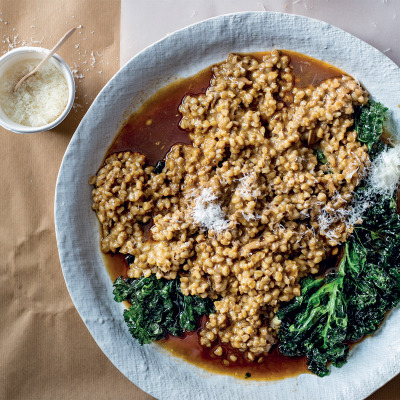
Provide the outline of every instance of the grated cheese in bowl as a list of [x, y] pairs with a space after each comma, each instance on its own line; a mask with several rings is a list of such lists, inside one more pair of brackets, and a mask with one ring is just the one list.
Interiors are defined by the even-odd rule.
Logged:
[[75, 94], [75, 84], [73, 74], [63, 59], [56, 54], [38, 71], [23, 82], [15, 93], [14, 88], [16, 83], [25, 75], [34, 69], [38, 64], [48, 53], [46, 49], [31, 47], [21, 47], [12, 50], [0, 58], [0, 125], [9, 130], [18, 133], [32, 133], [49, 130], [55, 127], [67, 116], [73, 105]]
[[62, 72], [51, 62], [46, 63], [43, 67], [32, 76], [23, 82], [18, 90], [14, 93], [14, 88], [17, 82], [25, 75], [34, 69], [40, 61], [36, 59], [29, 59], [20, 61], [3, 74], [0, 80], [0, 105], [5, 114], [13, 121], [26, 126], [37, 127], [46, 125], [53, 121], [63, 112], [67, 105], [69, 92], [66, 80]]

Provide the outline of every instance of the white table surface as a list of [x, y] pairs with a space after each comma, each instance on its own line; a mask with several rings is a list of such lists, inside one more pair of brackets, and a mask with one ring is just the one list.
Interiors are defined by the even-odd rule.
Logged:
[[224, 14], [245, 11], [276, 11], [303, 15], [322, 20], [345, 30], [374, 46], [400, 65], [400, 0], [394, 0], [121, 0], [121, 16], [120, 65], [122, 66], [139, 51], [170, 33], [176, 30], [205, 19]]

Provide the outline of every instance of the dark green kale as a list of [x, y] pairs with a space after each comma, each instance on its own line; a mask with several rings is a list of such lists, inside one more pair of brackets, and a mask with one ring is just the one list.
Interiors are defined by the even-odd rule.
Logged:
[[134, 260], [135, 260], [135, 256], [131, 255], [132, 254], [128, 254], [125, 256], [125, 260], [129, 266], [130, 265], [133, 264]]
[[159, 160], [153, 170], [153, 173], [156, 174], [160, 174], [163, 170], [165, 166], [165, 161], [163, 160], [160, 161]]
[[[345, 245], [344, 254], [337, 273], [321, 278], [307, 277], [301, 281], [301, 295], [282, 307], [277, 314], [282, 323], [278, 335], [281, 342], [279, 348], [282, 354], [289, 356], [306, 356], [309, 369], [320, 377], [329, 374], [328, 363], [338, 367], [345, 363], [349, 352], [348, 342], [356, 341], [375, 332], [383, 321], [387, 312], [400, 303], [400, 218], [396, 209], [396, 196], [376, 195], [363, 215], [363, 224], [354, 226], [354, 231]], [[387, 109], [378, 103], [370, 101], [368, 105], [360, 108], [356, 114], [355, 124], [359, 141], [367, 144], [370, 156], [375, 156], [388, 147], [380, 140]], [[364, 199], [367, 188], [364, 183], [356, 189], [355, 200]]]
[[317, 158], [317, 161], [321, 164], [326, 165], [328, 162], [322, 150], [316, 149], [315, 148], [314, 152]]
[[355, 113], [355, 129], [357, 133], [357, 139], [361, 142], [367, 144], [368, 150], [371, 156], [375, 155], [376, 150], [381, 151], [384, 144], [380, 140], [383, 130], [383, 125], [387, 118], [387, 111], [389, 110], [380, 103], [370, 100], [367, 105], [356, 108]]
[[345, 284], [345, 290], [348, 301], [348, 307], [349, 327], [346, 338], [350, 341], [356, 341], [367, 335], [374, 333], [379, 327], [386, 315], [387, 311], [397, 306], [400, 302], [400, 217], [396, 212], [396, 203], [395, 198], [386, 198], [380, 195], [367, 211], [362, 226], [356, 226], [350, 244], [356, 253], [366, 255], [360, 258], [348, 272], [349, 276]]
[[315, 279], [309, 276], [301, 281], [301, 295], [285, 306], [280, 309], [277, 315], [282, 322], [278, 335], [281, 342], [279, 348], [282, 354], [288, 356], [306, 356], [309, 369], [314, 373], [320, 376], [328, 375], [327, 363], [331, 362], [338, 367], [342, 366], [346, 361], [349, 349], [348, 345], [344, 343], [347, 331], [348, 320], [346, 312], [346, 303], [343, 292], [345, 259], [343, 260], [337, 276], [331, 276], [327, 279]]
[[184, 296], [180, 289], [180, 281], [178, 276], [175, 280], [157, 279], [155, 275], [138, 279], [124, 279], [120, 276], [114, 283], [114, 289], [113, 293], [117, 302], [127, 301], [131, 303], [129, 310], [124, 310], [124, 319], [132, 336], [138, 340], [141, 345], [149, 343], [153, 341], [163, 339], [169, 334], [176, 336], [181, 336], [186, 331], [194, 331], [197, 327], [200, 316], [209, 314], [213, 312], [214, 308], [212, 300], [208, 298], [204, 299], [198, 296]]

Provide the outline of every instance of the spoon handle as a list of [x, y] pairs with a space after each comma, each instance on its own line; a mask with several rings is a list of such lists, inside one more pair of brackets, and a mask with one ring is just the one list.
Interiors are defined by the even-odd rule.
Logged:
[[22, 78], [16, 85], [14, 89], [14, 93], [16, 91], [23, 82], [25, 80], [30, 76], [37, 72], [54, 54], [64, 43], [75, 31], [77, 28], [75, 27], [71, 29], [58, 41], [58, 42], [43, 60], [29, 73]]

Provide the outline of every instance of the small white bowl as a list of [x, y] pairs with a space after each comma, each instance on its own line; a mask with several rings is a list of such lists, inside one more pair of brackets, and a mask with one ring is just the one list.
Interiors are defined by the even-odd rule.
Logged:
[[[69, 94], [69, 98], [65, 109], [55, 120], [48, 124], [36, 127], [32, 127], [20, 124], [8, 118], [0, 106], [0, 125], [6, 129], [13, 132], [22, 134], [33, 133], [50, 130], [62, 122], [68, 114], [73, 106], [75, 95], [75, 84], [73, 75], [70, 69], [64, 60], [56, 54], [47, 62], [50, 62], [58, 68], [63, 74], [67, 82]], [[42, 60], [49, 52], [49, 50], [38, 47], [22, 47], [11, 50], [0, 58], [0, 80], [2, 75], [14, 65], [22, 60], [35, 59]]]

